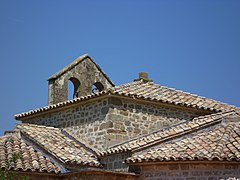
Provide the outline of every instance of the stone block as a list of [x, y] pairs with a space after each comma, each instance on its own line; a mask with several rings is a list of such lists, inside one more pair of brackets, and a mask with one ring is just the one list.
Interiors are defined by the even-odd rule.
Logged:
[[119, 130], [113, 129], [109, 129], [108, 128], [107, 133], [120, 134], [127, 134], [126, 131]]
[[114, 122], [123, 121], [123, 116], [122, 116], [118, 114], [108, 114], [108, 119], [113, 121]]
[[126, 126], [131, 126], [131, 122], [128, 120], [127, 120], [124, 122]]
[[122, 106], [123, 104], [121, 99], [117, 98], [109, 98], [109, 104], [115, 105], [118, 106]]
[[140, 132], [142, 131], [138, 128], [134, 128], [134, 131], [132, 131], [136, 134], [142, 133]]
[[177, 177], [181, 175], [181, 172], [179, 171], [169, 171], [168, 174], [169, 177]]
[[186, 178], [186, 180], [196, 180], [196, 178], [194, 177], [190, 177]]
[[122, 135], [116, 135], [116, 140], [120, 142], [121, 142], [123, 138], [122, 139]]
[[120, 114], [124, 116], [128, 116], [129, 112], [126, 110], [120, 110], [120, 112], [119, 110]]
[[110, 141], [114, 139], [114, 135], [112, 134], [107, 134], [106, 137], [107, 140]]
[[113, 126], [113, 122], [112, 121], [108, 121], [106, 122], [101, 124], [99, 128], [100, 130], [110, 128], [114, 127]]
[[208, 179], [206, 180], [218, 180], [220, 178], [216, 177], [208, 177]]
[[202, 176], [203, 174], [203, 172], [199, 171], [192, 171], [191, 174], [193, 176]]
[[101, 110], [101, 114], [104, 115], [108, 113], [109, 109], [109, 107], [103, 107]]

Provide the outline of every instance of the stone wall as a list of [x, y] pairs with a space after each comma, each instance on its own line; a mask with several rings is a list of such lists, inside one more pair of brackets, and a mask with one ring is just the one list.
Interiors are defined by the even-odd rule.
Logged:
[[240, 164], [234, 163], [229, 163], [220, 162], [216, 163], [180, 163], [152, 165], [146, 165], [141, 166], [141, 168], [140, 179], [149, 180], [211, 180], [228, 179], [229, 177], [233, 177], [240, 178]]
[[131, 100], [122, 100], [115, 98], [109, 98], [109, 109], [107, 117], [107, 122], [112, 122], [112, 127], [107, 128], [107, 146], [111, 146], [130, 139], [137, 137], [141, 135], [145, 135], [168, 126], [192, 119], [192, 118], [197, 116], [202, 115], [201, 113], [194, 111], [185, 110], [166, 106], [162, 106], [145, 103], [138, 102]]
[[60, 128], [64, 128], [68, 133], [87, 145], [98, 149], [103, 151], [103, 147], [106, 147], [106, 139], [105, 141], [106, 133], [106, 129], [110, 126], [111, 128], [111, 123], [107, 122], [108, 100], [104, 98], [103, 100], [99, 100], [86, 104], [80, 105], [56, 112], [50, 113], [34, 118], [28, 120], [23, 122], [29, 123], [48, 126], [52, 126]]
[[104, 169], [118, 171], [124, 172], [128, 172], [129, 170], [129, 166], [126, 164], [122, 162], [127, 159], [127, 158], [131, 156], [131, 154], [129, 153], [120, 153], [118, 154], [113, 154], [109, 156], [101, 157], [101, 160], [100, 160], [104, 167]]
[[26, 177], [27, 179], [32, 180], [77, 180], [75, 179], [84, 180], [135, 180], [139, 179], [139, 175], [136, 175], [132, 173], [127, 173], [113, 172], [102, 170], [84, 170], [82, 171], [73, 173], [59, 174], [42, 173], [26, 172], [17, 172], [18, 174]]
[[101, 151], [107, 149], [108, 147], [122, 142], [141, 135], [147, 134], [162, 128], [191, 119], [196, 116], [201, 115], [195, 111], [184, 110], [170, 107], [166, 107], [142, 103], [131, 100], [125, 100], [112, 97], [88, 103], [87, 104], [77, 105], [68, 109], [62, 110], [58, 112], [49, 113], [23, 122], [26, 122], [41, 125], [51, 126], [63, 128], [71, 135], [82, 142]]

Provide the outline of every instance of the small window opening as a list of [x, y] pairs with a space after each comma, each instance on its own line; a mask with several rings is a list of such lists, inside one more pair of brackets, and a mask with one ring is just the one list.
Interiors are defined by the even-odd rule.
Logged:
[[78, 95], [80, 85], [80, 81], [78, 79], [74, 78], [70, 78], [68, 81], [68, 100], [73, 99], [79, 97], [79, 93]]
[[97, 82], [93, 84], [92, 87], [92, 93], [96, 93], [100, 92], [104, 90], [104, 86], [101, 84], [103, 83]]

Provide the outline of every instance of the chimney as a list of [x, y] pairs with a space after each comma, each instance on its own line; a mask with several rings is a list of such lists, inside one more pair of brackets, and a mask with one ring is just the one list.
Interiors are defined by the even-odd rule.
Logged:
[[148, 77], [148, 73], [146, 72], [140, 72], [139, 74], [139, 78], [134, 80], [135, 81], [140, 81], [140, 80], [144, 82], [151, 82], [154, 80], [149, 80]]

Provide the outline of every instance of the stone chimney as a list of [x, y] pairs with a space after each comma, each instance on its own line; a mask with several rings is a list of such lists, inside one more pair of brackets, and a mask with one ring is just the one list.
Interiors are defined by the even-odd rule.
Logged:
[[139, 74], [139, 78], [134, 80], [135, 81], [139, 81], [140, 80], [144, 82], [151, 82], [154, 80], [149, 80], [148, 75], [148, 73], [146, 72], [140, 72]]

